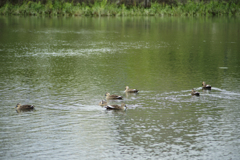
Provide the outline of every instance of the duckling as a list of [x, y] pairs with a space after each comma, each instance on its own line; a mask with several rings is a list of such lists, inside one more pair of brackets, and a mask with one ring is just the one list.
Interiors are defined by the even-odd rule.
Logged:
[[101, 100], [103, 101], [99, 102], [99, 105], [102, 106], [107, 106], [107, 101]]
[[199, 95], [201, 94], [193, 89], [192, 90], [191, 95], [201, 96]]
[[34, 106], [32, 105], [22, 105], [19, 103], [18, 103], [15, 108], [16, 108], [17, 111], [29, 111], [34, 109]]
[[125, 92], [128, 93], [136, 93], [140, 90], [134, 89], [129, 89], [129, 86], [126, 86], [125, 88]]
[[111, 94], [107, 92], [105, 95], [106, 97], [106, 99], [110, 99], [114, 100], [119, 99], [119, 100], [123, 99], [122, 96], [114, 95], [109, 95]]
[[107, 105], [105, 108], [108, 110], [126, 110], [127, 108], [127, 106], [123, 103], [122, 102], [121, 106], [117, 105]]
[[202, 82], [202, 89], [207, 89], [211, 90], [211, 85], [209, 85], [204, 82]]

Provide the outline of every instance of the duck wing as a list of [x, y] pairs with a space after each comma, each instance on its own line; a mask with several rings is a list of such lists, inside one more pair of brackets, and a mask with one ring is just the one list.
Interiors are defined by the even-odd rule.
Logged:
[[138, 90], [136, 89], [130, 89], [126, 92], [134, 93], [132, 92], [138, 92]]
[[104, 108], [108, 109], [117, 110], [121, 109], [121, 107], [117, 105], [108, 105]]
[[122, 99], [122, 96], [115, 95], [111, 95], [108, 97], [115, 99]]
[[34, 109], [34, 106], [32, 105], [24, 105], [20, 106], [20, 109], [23, 110], [29, 110]]

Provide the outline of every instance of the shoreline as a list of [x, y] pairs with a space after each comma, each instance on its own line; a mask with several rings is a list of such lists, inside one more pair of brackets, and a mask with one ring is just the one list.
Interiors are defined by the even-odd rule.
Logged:
[[92, 5], [87, 5], [83, 3], [82, 4], [78, 3], [61, 2], [57, 0], [53, 1], [49, 1], [45, 4], [41, 4], [41, 2], [34, 2], [30, 1], [26, 2], [26, 0], [22, 5], [16, 4], [7, 3], [2, 7], [0, 9], [0, 15], [22, 15], [29, 16], [27, 15], [36, 16], [42, 16], [46, 15], [53, 16], [88, 16], [95, 17], [108, 16], [112, 17], [123, 16], [221, 16], [225, 15], [232, 16], [240, 16], [240, 3], [226, 2], [222, 1], [220, 2], [211, 0], [209, 3], [188, 1], [187, 3], [165, 4], [161, 4], [154, 1], [149, 8], [145, 8], [141, 6], [136, 6], [126, 7], [123, 3], [122, 5], [118, 5], [114, 3], [108, 3], [107, 0], [103, 0], [100, 2], [96, 2]]

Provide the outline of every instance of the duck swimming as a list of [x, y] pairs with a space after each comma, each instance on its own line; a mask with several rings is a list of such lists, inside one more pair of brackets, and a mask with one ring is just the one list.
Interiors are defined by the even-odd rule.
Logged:
[[126, 110], [127, 108], [127, 106], [123, 103], [122, 102], [121, 106], [117, 105], [107, 105], [105, 108], [108, 110]]
[[193, 89], [192, 90], [191, 95], [201, 96], [199, 95], [201, 94]]
[[123, 99], [122, 96], [114, 95], [109, 95], [111, 94], [107, 92], [105, 95], [106, 97], [106, 99], [116, 100], [119, 99], [119, 100]]
[[211, 85], [209, 85], [204, 82], [202, 82], [202, 89], [207, 89], [211, 90]]
[[129, 89], [129, 86], [126, 86], [125, 88], [125, 92], [128, 93], [136, 93], [140, 90], [134, 89]]
[[19, 103], [18, 103], [15, 108], [16, 108], [17, 111], [30, 111], [34, 109], [34, 106], [32, 105], [22, 105]]

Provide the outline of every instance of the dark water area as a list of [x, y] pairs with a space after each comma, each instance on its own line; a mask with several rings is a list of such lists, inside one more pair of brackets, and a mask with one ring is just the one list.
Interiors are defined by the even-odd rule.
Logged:
[[[135, 159], [239, 159], [240, 155], [240, 39], [240, 18], [228, 17], [118, 17], [113, 18], [65, 17], [36, 17], [0, 16], [0, 141], [0, 159], [80, 159]], [[123, 100], [109, 101], [108, 104], [120, 104], [124, 102], [129, 108], [125, 111], [108, 111], [97, 104], [104, 98], [106, 92], [123, 96]], [[35, 111], [17, 113], [14, 108], [17, 103], [35, 105]], [[124, 93], [125, 85], [140, 90], [138, 94], [128, 94]], [[202, 81], [212, 85], [212, 90], [202, 90]], [[192, 87], [199, 92], [200, 96], [191, 96]]]

